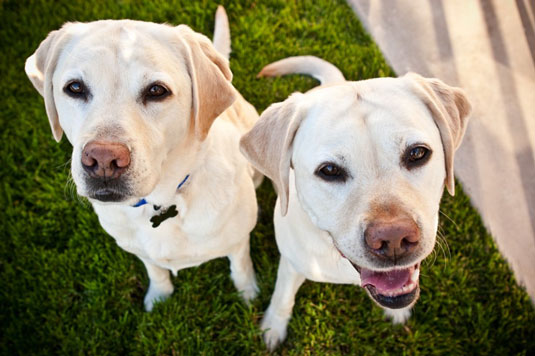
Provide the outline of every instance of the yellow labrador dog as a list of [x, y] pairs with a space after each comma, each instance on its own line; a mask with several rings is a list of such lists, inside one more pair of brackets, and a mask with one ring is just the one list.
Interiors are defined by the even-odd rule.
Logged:
[[263, 69], [259, 76], [270, 76], [297, 73], [311, 74], [324, 84], [304, 94], [295, 93], [284, 102], [272, 105], [263, 113], [253, 129], [241, 139], [241, 149], [253, 165], [274, 182], [279, 196], [274, 215], [276, 238], [281, 255], [275, 290], [261, 325], [268, 348], [272, 350], [284, 339], [297, 290], [306, 279], [319, 282], [355, 284], [365, 287], [371, 298], [397, 323], [406, 321], [419, 295], [419, 274], [421, 262], [434, 248], [439, 215], [439, 204], [445, 184], [450, 194], [454, 193], [453, 159], [466, 127], [470, 106], [461, 89], [451, 87], [436, 79], [427, 79], [415, 74], [408, 74], [398, 79], [384, 78], [348, 83], [336, 67], [316, 57], [291, 57], [271, 64]]
[[230, 38], [226, 13], [222, 7], [217, 12], [213, 46], [209, 39], [184, 25], [172, 26], [129, 20], [110, 20], [87, 23], [67, 23], [59, 31], [52, 31], [26, 63], [26, 72], [35, 87], [43, 97], [54, 138], [59, 141], [64, 131], [72, 146], [72, 175], [79, 194], [90, 200], [103, 227], [123, 249], [138, 256], [144, 262], [151, 283], [144, 300], [146, 310], [151, 311], [155, 302], [169, 296], [174, 291], [169, 274], [225, 255], [230, 259], [231, 275], [235, 285], [247, 302], [258, 292], [249, 251], [249, 234], [255, 225], [257, 216], [255, 188], [263, 176], [256, 173], [239, 151], [239, 137], [259, 119], [256, 110], [240, 96], [231, 83], [232, 75], [229, 68]]

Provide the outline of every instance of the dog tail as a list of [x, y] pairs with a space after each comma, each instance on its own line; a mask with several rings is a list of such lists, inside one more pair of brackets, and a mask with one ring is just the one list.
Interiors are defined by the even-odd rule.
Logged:
[[215, 19], [215, 26], [213, 40], [213, 44], [217, 51], [224, 56], [227, 60], [230, 58], [231, 48], [231, 42], [229, 24], [228, 18], [225, 10], [223, 6], [219, 5], [216, 12]]
[[314, 56], [296, 56], [294, 57], [290, 57], [271, 63], [264, 67], [256, 77], [266, 77], [279, 76], [296, 73], [309, 75], [319, 80], [321, 84], [332, 84], [346, 81], [341, 71], [332, 64], [324, 60]]

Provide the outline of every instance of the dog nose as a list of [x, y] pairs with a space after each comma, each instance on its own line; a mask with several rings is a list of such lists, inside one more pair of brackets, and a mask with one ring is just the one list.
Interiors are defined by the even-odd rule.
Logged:
[[399, 258], [409, 254], [416, 248], [420, 240], [420, 231], [413, 219], [409, 218], [396, 219], [381, 221], [375, 221], [369, 224], [364, 233], [367, 246], [372, 253], [380, 258], [387, 259], [394, 261]]
[[98, 178], [117, 179], [126, 170], [130, 163], [130, 152], [126, 146], [120, 143], [108, 142], [100, 142], [94, 141], [87, 144], [83, 149], [81, 162], [84, 169], [91, 177]]

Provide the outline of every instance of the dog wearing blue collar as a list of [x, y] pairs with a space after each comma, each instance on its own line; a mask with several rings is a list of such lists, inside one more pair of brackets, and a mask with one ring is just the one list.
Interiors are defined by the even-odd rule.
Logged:
[[89, 199], [103, 227], [123, 249], [139, 257], [147, 269], [150, 285], [144, 300], [146, 310], [151, 311], [155, 303], [170, 296], [173, 290], [170, 274], [221, 257], [229, 257], [231, 276], [245, 302], [255, 297], [258, 290], [249, 250], [249, 235], [256, 223], [257, 209], [255, 189], [263, 178], [239, 152], [239, 139], [258, 119], [257, 111], [231, 85], [232, 74], [229, 67], [230, 40], [228, 20], [222, 6], [216, 14], [215, 43], [184, 25], [174, 26], [127, 20], [109, 20], [86, 23], [67, 23], [59, 30], [51, 32], [32, 56], [27, 59], [25, 70], [36, 89], [44, 97], [46, 109], [54, 138], [59, 142], [64, 132], [73, 147], [71, 172], [79, 194]]

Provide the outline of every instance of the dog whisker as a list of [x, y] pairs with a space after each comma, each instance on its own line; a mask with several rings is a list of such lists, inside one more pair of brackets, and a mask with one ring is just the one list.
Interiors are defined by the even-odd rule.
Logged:
[[62, 168], [64, 169], [69, 166], [70, 166], [71, 162], [72, 162], [72, 158], [70, 158], [64, 163], [60, 164], [57, 166], [55, 167], [58, 169]]
[[[65, 184], [64, 191], [64, 195], [66, 199], [68, 199], [79, 202], [82, 206], [86, 207], [88, 206], [86, 201], [81, 199], [79, 195], [77, 194], [76, 185], [72, 176], [72, 174], [70, 170], [68, 172], [68, 176], [67, 181]], [[66, 162], [57, 166], [58, 169], [62, 168], [65, 169], [69, 167], [71, 162], [72, 162], [72, 158], [69, 158]]]
[[437, 254], [436, 249], [434, 249], [431, 251], [430, 258], [429, 257], [422, 261], [422, 265], [423, 265], [428, 268], [432, 267], [434, 264], [435, 263]]
[[437, 244], [441, 251], [443, 256], [444, 256], [444, 262], [443, 271], [445, 271], [446, 266], [448, 262], [448, 255], [446, 254], [445, 241], [442, 237], [438, 236], [437, 237]]
[[452, 257], [450, 248], [446, 238], [443, 233], [438, 233], [437, 236], [438, 241], [440, 241], [443, 248], [444, 248], [444, 246], [447, 251], [447, 256], [445, 256], [446, 261], [450, 260]]
[[459, 225], [451, 218], [445, 213], [440, 209], [439, 208], [439, 213], [441, 214], [446, 218], [454, 225], [456, 229], [460, 229]]
[[64, 194], [66, 199], [69, 199], [77, 202], [85, 208], [87, 208], [90, 206], [87, 200], [77, 194], [76, 185], [73, 178], [71, 173], [69, 171], [69, 175], [66, 183], [64, 189]]
[[447, 260], [448, 257], [447, 257], [444, 246], [444, 240], [440, 234], [441, 233], [437, 233], [436, 246], [440, 249], [445, 260]]

